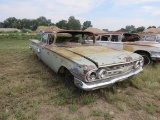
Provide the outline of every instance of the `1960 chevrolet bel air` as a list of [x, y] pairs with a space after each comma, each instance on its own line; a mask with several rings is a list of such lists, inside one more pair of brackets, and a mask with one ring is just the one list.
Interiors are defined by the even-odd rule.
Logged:
[[[143, 62], [143, 58], [138, 54], [126, 51], [122, 51], [116, 50], [95, 44], [95, 37], [93, 33], [85, 31], [77, 30], [64, 30], [58, 31], [48, 30], [41, 36], [41, 40], [31, 39], [31, 42], [29, 46], [43, 62], [49, 66], [52, 70], [61, 75], [65, 75], [65, 82], [69, 89], [74, 90], [80, 89], [87, 90], [93, 90], [106, 87], [115, 83], [116, 82], [121, 81], [133, 75], [137, 74], [142, 71]], [[86, 39], [93, 40], [93, 42], [88, 44], [84, 41], [88, 40]]]

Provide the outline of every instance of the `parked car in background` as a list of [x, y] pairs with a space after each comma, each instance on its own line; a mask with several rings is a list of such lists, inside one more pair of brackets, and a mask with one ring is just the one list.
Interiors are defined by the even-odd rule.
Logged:
[[160, 42], [160, 34], [155, 34], [151, 33], [153, 34], [141, 34], [140, 36], [142, 41], [156, 42]]
[[[138, 54], [126, 51], [122, 51], [116, 50], [99, 45], [95, 44], [95, 37], [92, 32], [73, 30], [62, 30], [58, 31], [48, 30], [43, 33], [40, 41], [35, 39], [30, 39], [31, 42], [29, 46], [31, 50], [35, 52], [39, 59], [49, 66], [55, 72], [65, 76], [65, 82], [69, 89], [73, 90], [77, 90], [79, 88], [85, 90], [93, 90], [105, 87], [111, 85], [115, 83], [123, 80], [142, 71], [143, 62], [143, 58]], [[93, 42], [86, 43], [88, 39]]]
[[140, 42], [141, 38], [138, 34], [128, 33], [114, 32], [110, 32], [112, 33], [100, 34], [96, 37], [96, 42], [101, 45], [105, 46], [119, 50], [124, 50], [136, 53], [142, 55], [142, 56], [144, 59], [144, 65], [150, 64], [153, 60], [160, 60], [160, 43], [154, 42], [147, 42], [141, 41]]

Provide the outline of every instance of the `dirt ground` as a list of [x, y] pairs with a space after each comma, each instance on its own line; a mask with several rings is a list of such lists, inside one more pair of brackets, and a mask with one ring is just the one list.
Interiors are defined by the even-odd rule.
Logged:
[[159, 73], [160, 69], [160, 63], [156, 63], [156, 66], [151, 66], [145, 67], [143, 72], [120, 83], [115, 84], [110, 88], [106, 88], [98, 90], [87, 92], [78, 93], [74, 93], [67, 89], [64, 83], [63, 77], [59, 76], [46, 66], [43, 62], [38, 60], [35, 54], [28, 48], [29, 40], [12, 40], [0, 40], [0, 119], [5, 120], [29, 120], [72, 120], [160, 120], [160, 77]]

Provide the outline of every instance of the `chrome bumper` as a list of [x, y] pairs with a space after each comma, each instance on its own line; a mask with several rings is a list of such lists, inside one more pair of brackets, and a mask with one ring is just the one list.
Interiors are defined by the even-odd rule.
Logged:
[[120, 81], [122, 81], [127, 78], [133, 75], [137, 74], [142, 71], [143, 71], [142, 67], [139, 68], [139, 69], [132, 71], [128, 73], [122, 74], [118, 76], [110, 78], [103, 80], [98, 81], [89, 83], [84, 82], [74, 77], [74, 81], [75, 85], [81, 89], [86, 90], [86, 91], [93, 90], [106, 87]]
[[151, 55], [151, 59], [154, 60], [160, 60], [160, 54], [153, 54], [153, 52]]

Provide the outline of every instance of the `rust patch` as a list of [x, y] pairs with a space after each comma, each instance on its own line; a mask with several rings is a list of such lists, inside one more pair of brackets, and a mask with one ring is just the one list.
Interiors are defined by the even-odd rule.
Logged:
[[[83, 70], [84, 74], [85, 74], [89, 71], [94, 69], [98, 69], [94, 66], [88, 66], [86, 67], [88, 68]], [[80, 65], [84, 68], [86, 65]]]
[[44, 45], [44, 47], [51, 50], [52, 46], [50, 45]]
[[46, 43], [41, 42], [37, 43], [40, 45], [44, 45]]
[[130, 56], [128, 56], [124, 58], [126, 61], [127, 62], [129, 62], [133, 60], [134, 59]]
[[123, 48], [123, 50], [130, 51], [130, 52], [134, 52], [134, 48], [133, 47], [128, 45], [124, 45]]
[[95, 54], [95, 50], [97, 54], [98, 53], [104, 53], [108, 52], [113, 51], [113, 49], [102, 46], [87, 46], [87, 48], [86, 46], [84, 50], [84, 47], [80, 47], [68, 48], [68, 50], [73, 51], [80, 54], [86, 54], [84, 55], [91, 54]]
[[63, 48], [52, 47], [48, 50], [50, 50], [58, 54], [67, 58], [68, 59], [73, 59], [77, 57], [81, 57], [78, 55], [68, 51]]

